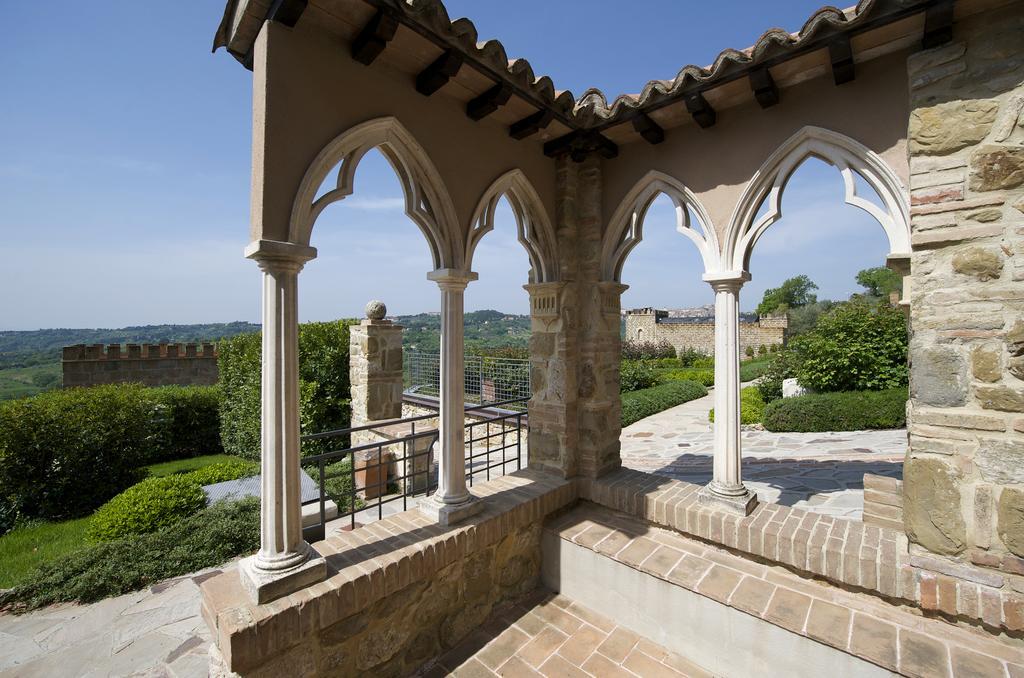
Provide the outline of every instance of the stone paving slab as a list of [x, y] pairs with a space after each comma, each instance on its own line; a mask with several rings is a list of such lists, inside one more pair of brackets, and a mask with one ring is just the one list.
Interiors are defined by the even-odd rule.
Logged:
[[213, 569], [161, 582], [151, 588], [87, 605], [59, 605], [23, 615], [0, 614], [0, 678], [33, 678], [123, 676], [140, 676], [168, 678], [205, 678], [208, 674], [210, 633], [200, 614], [200, 582], [234, 565]]
[[637, 678], [702, 678], [711, 676], [684, 658], [565, 597], [541, 590], [519, 602], [501, 607], [463, 642], [417, 674], [418, 678], [434, 678], [442, 676], [470, 677], [507, 676], [516, 678], [534, 676], [580, 676]]
[[[743, 479], [762, 501], [797, 507], [823, 514], [860, 520], [863, 512], [863, 474], [868, 473], [900, 479], [907, 440], [906, 429], [893, 430], [813, 433], [776, 433], [760, 430], [745, 430], [742, 435], [743, 451]], [[713, 406], [713, 393], [638, 421], [622, 430], [620, 441], [623, 466], [629, 468], [698, 484], [706, 484], [712, 476], [713, 434], [707, 413]]]

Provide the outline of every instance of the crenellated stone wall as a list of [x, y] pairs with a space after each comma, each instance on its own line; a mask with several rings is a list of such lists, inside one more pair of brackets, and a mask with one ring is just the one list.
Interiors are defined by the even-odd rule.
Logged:
[[[687, 349], [694, 349], [708, 355], [714, 355], [714, 337], [715, 327], [713, 318], [689, 319], [684, 323], [667, 317], [667, 312], [651, 308], [627, 310], [625, 324], [625, 340], [658, 342], [664, 340], [671, 344], [679, 353]], [[745, 321], [742, 316], [739, 326], [740, 351], [743, 356], [749, 346], [757, 353], [761, 346], [783, 345], [788, 321], [785, 315], [760, 317], [755, 321]]]
[[910, 182], [913, 251], [910, 277], [911, 360], [910, 445], [904, 472], [904, 523], [913, 547], [1017, 574], [1024, 573], [1024, 117], [1024, 6], [1019, 3], [956, 23], [953, 43], [913, 55], [908, 62], [911, 111], [909, 128]]
[[212, 385], [218, 382], [217, 354], [213, 343], [194, 344], [163, 343], [159, 344], [128, 344], [123, 347], [119, 344], [103, 345], [79, 345], [64, 347], [62, 354], [63, 387], [84, 387], [104, 384], [127, 383], [140, 383], [147, 386], [184, 385]]

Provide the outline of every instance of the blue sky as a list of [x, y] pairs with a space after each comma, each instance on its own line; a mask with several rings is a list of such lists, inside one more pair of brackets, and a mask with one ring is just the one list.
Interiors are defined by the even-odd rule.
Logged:
[[[251, 122], [251, 75], [225, 53], [209, 54], [222, 3], [194, 0], [173, 6], [124, 0], [14, 4], [6, 8], [0, 52], [0, 245], [4, 263], [0, 270], [0, 329], [55, 327], [111, 327], [140, 324], [259, 320], [259, 284], [256, 266], [240, 256], [247, 239]], [[722, 47], [747, 47], [768, 26], [796, 30], [821, 0], [789, 0], [785, 3], [579, 0], [543, 1], [449, 0], [450, 15], [472, 17], [482, 38], [500, 37], [511, 56], [527, 56], [537, 72], [551, 75], [557, 86], [578, 93], [593, 85], [610, 95], [637, 91], [647, 79], [672, 77], [683, 64], [710, 62]], [[395, 313], [436, 310], [440, 293], [424, 277], [431, 263], [421, 236], [402, 213], [399, 185], [381, 156], [371, 156], [359, 168], [356, 195], [324, 213], [313, 240], [322, 253], [302, 274], [300, 286], [302, 319], [325, 319], [358, 314], [368, 298], [383, 298]], [[804, 272], [821, 285], [820, 297], [844, 298], [857, 288], [852, 279], [858, 269], [882, 264], [886, 248], [881, 228], [863, 212], [843, 204], [839, 173], [813, 161], [800, 169], [783, 197], [785, 216], [760, 242], [752, 260], [753, 281], [743, 289], [742, 307], [754, 307], [765, 288]], [[711, 301], [693, 245], [673, 231], [671, 209], [662, 199], [650, 210], [644, 240], [625, 265], [626, 306], [689, 306]], [[483, 240], [474, 263], [481, 279], [467, 290], [467, 308], [525, 312], [527, 258], [514, 240], [511, 215], [505, 210], [496, 230]]]

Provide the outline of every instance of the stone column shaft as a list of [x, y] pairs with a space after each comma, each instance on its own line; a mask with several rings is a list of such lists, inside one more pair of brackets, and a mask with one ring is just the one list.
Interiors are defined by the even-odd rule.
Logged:
[[243, 561], [240, 572], [243, 583], [256, 602], [265, 603], [325, 577], [325, 563], [302, 538], [299, 449], [300, 443], [298, 359], [297, 277], [304, 263], [316, 255], [315, 249], [289, 243], [260, 240], [246, 249], [247, 256], [256, 260], [263, 272], [261, 412], [261, 545], [257, 554]]
[[704, 279], [711, 284], [715, 294], [715, 402], [713, 479], [702, 491], [700, 497], [702, 501], [745, 514], [750, 513], [757, 499], [743, 484], [741, 477], [741, 455], [739, 319], [739, 290], [749, 278], [749, 273], [707, 274]]

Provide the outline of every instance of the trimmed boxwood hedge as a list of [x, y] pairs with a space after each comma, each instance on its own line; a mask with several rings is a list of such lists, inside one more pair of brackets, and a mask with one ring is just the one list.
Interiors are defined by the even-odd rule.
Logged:
[[764, 412], [763, 423], [767, 430], [778, 432], [809, 432], [844, 431], [900, 428], [906, 426], [906, 405], [908, 393], [905, 387], [881, 391], [860, 391], [813, 394], [776, 400], [767, 405]]
[[21, 612], [61, 602], [88, 603], [144, 588], [164, 579], [219, 565], [235, 557], [253, 552], [260, 546], [259, 499], [249, 498], [234, 502], [222, 501], [170, 526], [149, 534], [88, 546], [65, 557], [42, 565], [21, 584], [0, 594], [0, 608]]
[[649, 388], [621, 394], [621, 425], [625, 427], [648, 416], [665, 410], [669, 408], [707, 395], [707, 389], [701, 384], [691, 381], [670, 381], [670, 382]]
[[50, 391], [33, 397], [0, 403], [0, 515], [0, 534], [17, 520], [34, 519], [59, 520], [85, 515], [145, 476], [141, 466], [161, 460], [221, 452], [216, 424], [219, 394], [217, 387], [172, 387], [148, 388], [135, 384], [117, 384]]

